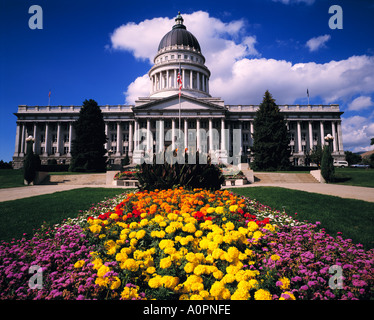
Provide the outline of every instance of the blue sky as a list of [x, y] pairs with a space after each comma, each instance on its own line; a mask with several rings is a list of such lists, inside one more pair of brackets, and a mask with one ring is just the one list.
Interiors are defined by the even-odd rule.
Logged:
[[[197, 37], [209, 68], [212, 73], [210, 83], [211, 94], [223, 98], [226, 104], [260, 104], [265, 90], [269, 89], [278, 104], [307, 104], [306, 90], [310, 89], [310, 104], [323, 104], [338, 103], [343, 112], [343, 142], [346, 150], [359, 151], [372, 149], [370, 139], [374, 134], [374, 1], [285, 0], [209, 1], [157, 1], [37, 0], [33, 1], [11, 0], [0, 0], [0, 160], [10, 161], [13, 155], [16, 129], [16, 118], [13, 114], [19, 105], [48, 105], [48, 92], [51, 90], [51, 105], [81, 105], [85, 99], [95, 99], [100, 105], [132, 103], [135, 97], [146, 95], [149, 91], [147, 74], [162, 36], [171, 29], [178, 11], [182, 13], [187, 29]], [[43, 9], [43, 30], [33, 30], [29, 28], [29, 7], [35, 3]], [[328, 23], [331, 16], [328, 12], [330, 5], [339, 4], [343, 11], [343, 29], [330, 29]]]

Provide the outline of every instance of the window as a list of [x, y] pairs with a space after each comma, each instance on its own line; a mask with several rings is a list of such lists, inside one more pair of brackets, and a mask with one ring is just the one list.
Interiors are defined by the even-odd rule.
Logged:
[[301, 137], [302, 141], [306, 141], [306, 134], [304, 133], [302, 133]]
[[295, 153], [295, 147], [293, 144], [291, 147], [291, 153]]
[[63, 150], [64, 154], [67, 154], [69, 151], [69, 147], [64, 147], [64, 152]]
[[53, 134], [52, 136], [52, 140], [53, 142], [57, 142], [57, 135]]
[[66, 133], [64, 136], [64, 142], [69, 142], [69, 137]]
[[172, 60], [176, 58], [175, 57], [174, 55], [171, 55], [171, 58]]
[[57, 147], [52, 147], [52, 154], [56, 154], [57, 152]]
[[40, 141], [43, 142], [45, 142], [45, 137], [43, 133], [40, 137]]
[[295, 140], [295, 136], [294, 133], [290, 133], [290, 140], [293, 141]]

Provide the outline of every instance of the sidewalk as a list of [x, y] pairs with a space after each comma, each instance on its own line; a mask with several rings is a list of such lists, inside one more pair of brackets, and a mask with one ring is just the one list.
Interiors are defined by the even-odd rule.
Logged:
[[357, 186], [352, 186], [332, 184], [312, 183], [253, 183], [255, 184], [245, 185], [240, 187], [259, 187], [268, 186], [279, 187], [297, 190], [309, 192], [335, 196], [345, 198], [374, 202], [374, 188], [361, 187]]
[[8, 188], [0, 189], [0, 202], [30, 197], [64, 191], [81, 188], [121, 188], [125, 189], [125, 187], [119, 187], [112, 185], [78, 185], [61, 184], [57, 185], [41, 185], [29, 186], [13, 188]]
[[[255, 183], [246, 185], [239, 187], [255, 187], [270, 186], [286, 188], [329, 195], [346, 198], [361, 200], [370, 202], [374, 202], [374, 188], [331, 184], [309, 183]], [[10, 188], [0, 189], [0, 202], [36, 196], [38, 195], [49, 194], [56, 192], [88, 187], [97, 188], [120, 188], [127, 189], [128, 187], [109, 185], [77, 185], [60, 184], [56, 185], [43, 185], [29, 186], [14, 188]], [[235, 188], [233, 185], [228, 188]]]

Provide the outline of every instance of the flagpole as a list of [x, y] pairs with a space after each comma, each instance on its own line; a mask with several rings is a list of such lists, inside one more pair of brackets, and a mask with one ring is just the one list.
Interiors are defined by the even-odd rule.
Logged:
[[[181, 136], [180, 138], [181, 128], [181, 88], [179, 91], [179, 142], [181, 138]], [[181, 78], [181, 65], [179, 61], [179, 66], [180, 80]]]

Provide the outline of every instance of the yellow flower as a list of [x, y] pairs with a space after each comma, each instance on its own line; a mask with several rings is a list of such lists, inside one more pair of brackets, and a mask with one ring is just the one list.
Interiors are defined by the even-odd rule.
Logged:
[[164, 269], [169, 268], [172, 264], [171, 258], [169, 257], [167, 257], [160, 260], [160, 268]]
[[136, 234], [136, 238], [139, 240], [143, 238], [146, 234], [146, 231], [142, 229], [142, 230], [137, 231]]
[[242, 289], [237, 289], [231, 297], [231, 300], [248, 300], [250, 298], [250, 294], [249, 294], [248, 290]]
[[270, 257], [272, 259], [270, 260], [277, 261], [280, 259], [280, 256], [275, 254]]
[[227, 222], [229, 223], [226, 223], [225, 228], [228, 230], [234, 230], [235, 229], [235, 225], [231, 222]]
[[279, 287], [284, 290], [290, 289], [289, 288], [290, 284], [290, 280], [288, 278], [284, 277], [279, 279], [279, 281], [283, 284]]
[[77, 261], [74, 265], [75, 268], [80, 268], [84, 266], [85, 262], [84, 260], [81, 260]]
[[193, 263], [189, 262], [185, 265], [184, 270], [186, 273], [192, 273], [195, 267], [195, 265]]
[[211, 207], [210, 206], [207, 210], [207, 213], [210, 214], [215, 212], [215, 208]]
[[256, 222], [252, 221], [250, 221], [247, 226], [248, 230], [252, 232], [257, 230], [258, 228], [258, 226]]
[[110, 288], [110, 289], [115, 290], [120, 287], [121, 283], [121, 280], [117, 277], [113, 278], [116, 280], [112, 281]]
[[146, 272], [150, 274], [154, 274], [156, 271], [155, 267], [148, 267], [146, 270]]
[[151, 278], [148, 282], [149, 287], [154, 288], [158, 288], [162, 286], [162, 277], [158, 275], [154, 276], [156, 277]]
[[272, 300], [272, 296], [269, 291], [262, 289], [260, 289], [256, 291], [254, 295], [255, 300]]
[[196, 229], [195, 225], [191, 223], [187, 223], [182, 229], [184, 231], [190, 233], [195, 233]]
[[102, 228], [100, 225], [94, 224], [93, 226], [92, 224], [89, 228], [92, 233], [100, 233]]
[[119, 218], [119, 217], [116, 213], [112, 213], [109, 217], [111, 219], [115, 220]]
[[99, 278], [100, 277], [104, 277], [106, 274], [106, 273], [110, 271], [110, 268], [108, 266], [104, 265], [102, 265], [98, 270], [97, 274]]
[[215, 208], [215, 212], [218, 214], [223, 214], [224, 212], [224, 207], [220, 206]]
[[238, 205], [231, 205], [229, 208], [230, 212], [234, 212], [238, 209]]

